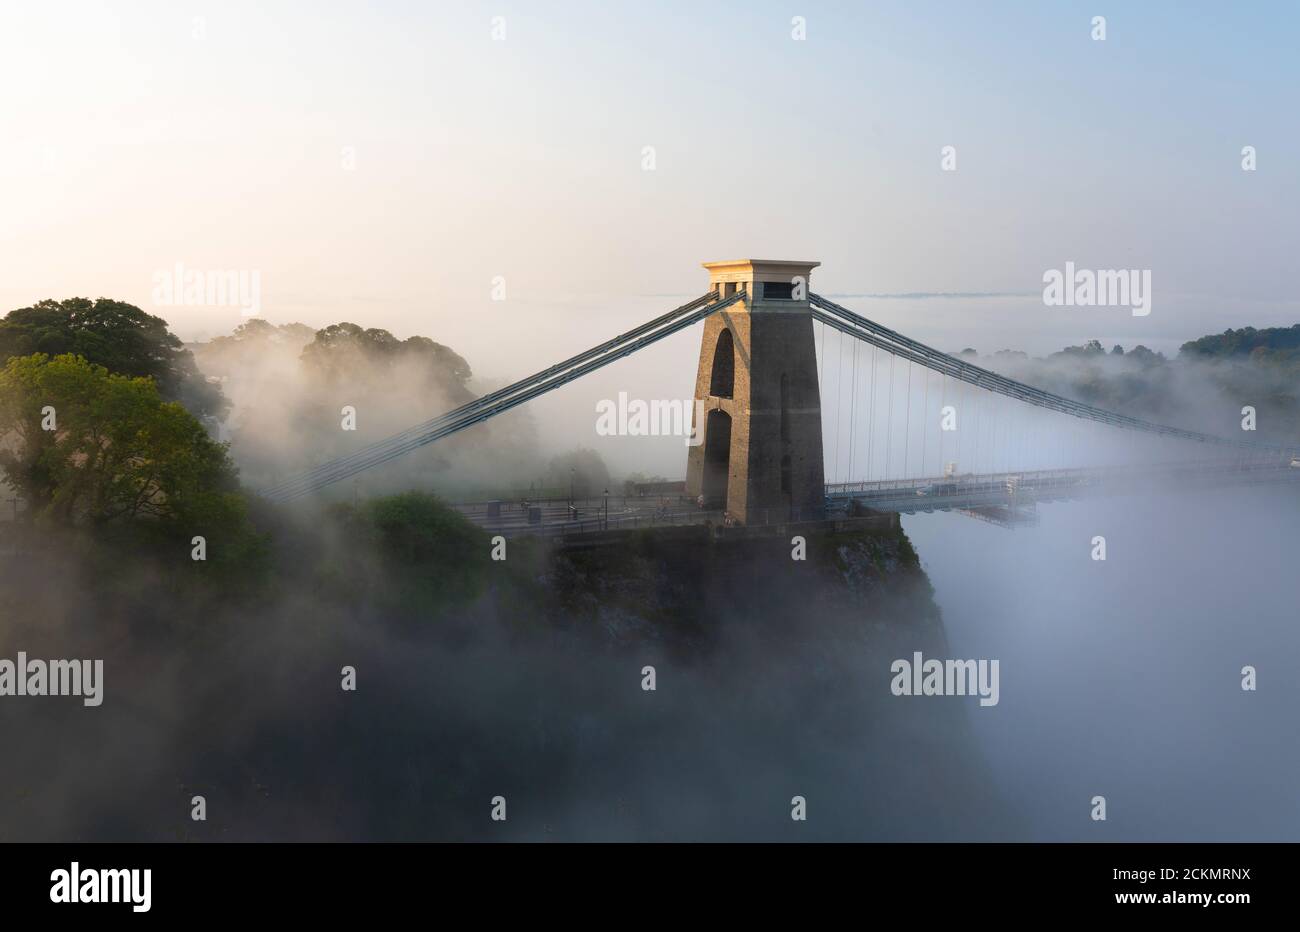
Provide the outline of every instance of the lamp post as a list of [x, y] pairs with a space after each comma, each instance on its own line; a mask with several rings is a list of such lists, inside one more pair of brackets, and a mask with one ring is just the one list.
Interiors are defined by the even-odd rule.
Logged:
[[608, 516], [609, 492], [608, 488], [605, 488], [604, 493], [604, 530], [608, 530]]
[[576, 474], [576, 467], [571, 466], [571, 476], [570, 489], [569, 504], [571, 508], [574, 504], [574, 489]]

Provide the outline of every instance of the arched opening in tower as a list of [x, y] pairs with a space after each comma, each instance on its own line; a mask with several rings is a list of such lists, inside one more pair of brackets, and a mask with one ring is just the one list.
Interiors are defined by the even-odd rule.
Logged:
[[714, 353], [710, 387], [710, 394], [715, 397], [726, 398], [733, 398], [735, 362], [734, 341], [730, 328], [724, 328], [720, 333]]
[[705, 459], [702, 478], [702, 493], [707, 508], [725, 508], [727, 504], [732, 421], [731, 415], [715, 408], [708, 413], [705, 446]]

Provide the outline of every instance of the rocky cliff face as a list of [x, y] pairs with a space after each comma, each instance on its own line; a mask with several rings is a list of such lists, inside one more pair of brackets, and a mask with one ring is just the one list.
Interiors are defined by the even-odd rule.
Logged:
[[[538, 705], [538, 727], [550, 745], [565, 745], [569, 790], [557, 800], [568, 837], [683, 839], [885, 839], [964, 838], [976, 831], [989, 838], [990, 810], [1001, 810], [968, 730], [969, 699], [891, 695], [890, 662], [919, 650], [928, 656], [945, 657], [946, 641], [932, 590], [905, 535], [896, 528], [805, 533], [805, 560], [792, 559], [792, 535], [713, 539], [702, 529], [625, 536], [617, 546], [550, 552], [537, 567], [555, 640], [571, 653], [593, 645], [579, 683]], [[808, 802], [808, 821], [790, 818], [796, 795]], [[653, 667], [654, 690], [645, 688]]]
[[943, 648], [942, 622], [928, 582], [907, 537], [898, 528], [824, 531], [794, 529], [788, 533], [714, 537], [703, 527], [625, 534], [614, 544], [591, 548], [553, 551], [539, 567], [539, 580], [551, 597], [547, 612], [555, 626], [626, 646], [649, 640], [688, 654], [707, 649], [734, 628], [777, 641], [904, 635], [931, 649]]

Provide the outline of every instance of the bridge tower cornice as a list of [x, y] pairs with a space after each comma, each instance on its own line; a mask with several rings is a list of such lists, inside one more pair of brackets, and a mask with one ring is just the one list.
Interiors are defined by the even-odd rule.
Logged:
[[710, 275], [710, 284], [725, 298], [740, 290], [744, 295], [745, 310], [752, 313], [771, 311], [787, 314], [810, 309], [808, 298], [811, 271], [820, 265], [817, 261], [740, 259], [735, 260], [701, 263]]
[[710, 272], [711, 282], [768, 281], [789, 281], [791, 277], [798, 276], [808, 277], [812, 269], [820, 266], [820, 261], [737, 259], [702, 263], [702, 267]]

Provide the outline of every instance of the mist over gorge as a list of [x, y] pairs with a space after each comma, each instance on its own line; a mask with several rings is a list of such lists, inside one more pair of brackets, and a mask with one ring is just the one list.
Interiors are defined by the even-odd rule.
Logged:
[[[104, 657], [104, 719], [91, 723], [63, 704], [0, 705], [7, 727], [44, 764], [10, 776], [9, 791], [32, 802], [6, 824], [8, 838], [67, 837], [148, 840], [176, 837], [171, 811], [195, 794], [225, 800], [220, 815], [185, 829], [189, 839], [480, 838], [470, 818], [485, 780], [510, 799], [512, 818], [501, 839], [910, 839], [1091, 838], [1061, 793], [1107, 792], [1114, 806], [1152, 793], [1127, 741], [1138, 726], [1192, 739], [1190, 720], [1132, 713], [1146, 703], [1235, 689], [1240, 666], [1254, 661], [1271, 681], [1267, 657], [1289, 638], [1284, 595], [1243, 582], [1268, 558], [1252, 528], [1289, 519], [1255, 492], [1212, 495], [1186, 532], [1165, 527], [1188, 519], [1175, 500], [1107, 506], [1042, 505], [1040, 526], [1006, 530], [954, 515], [904, 516], [901, 526], [809, 534], [810, 570], [792, 561], [787, 540], [714, 541], [705, 533], [633, 536], [603, 550], [566, 552], [520, 538], [498, 565], [487, 535], [434, 498], [565, 484], [573, 451], [549, 450], [526, 407], [426, 451], [324, 501], [285, 509], [247, 498], [247, 526], [209, 524], [210, 564], [189, 560], [191, 524], [207, 512], [161, 513], [142, 523], [75, 509], [32, 518], [5, 567], [1, 655]], [[197, 370], [220, 393], [221, 427], [245, 490], [452, 408], [485, 391], [454, 347], [341, 324], [319, 330], [252, 320], [229, 337], [190, 347]], [[1260, 397], [1260, 425], [1294, 422], [1286, 346], [1270, 359], [1253, 348], [1211, 361], [1084, 346], [1041, 360], [1003, 354], [980, 362], [1119, 410], [1196, 427], [1226, 426], [1240, 390]], [[1198, 794], [1230, 793], [1211, 820], [1129, 822], [1121, 837], [1231, 838], [1262, 831], [1270, 795], [1251, 794], [1244, 772], [1202, 760], [1196, 771], [1156, 769], [1165, 791], [1192, 805]], [[959, 696], [891, 694], [892, 663], [916, 656], [995, 659], [1002, 675], [997, 703]], [[1122, 727], [1077, 746], [1097, 707], [1095, 671], [1116, 667], [1132, 674], [1130, 689], [1110, 689]], [[1262, 718], [1229, 717], [1199, 728], [1232, 727], [1243, 753], [1263, 753], [1264, 729], [1284, 727], [1287, 702], [1272, 693]], [[1186, 644], [1214, 643], [1226, 615], [1250, 617], [1260, 657], [1187, 651]], [[1105, 533], [1113, 554], [1094, 585], [1060, 568], [1090, 568], [1087, 542]], [[39, 752], [51, 734], [96, 764], [73, 773], [58, 754]], [[793, 796], [836, 819], [804, 826], [788, 818]], [[621, 483], [596, 456], [586, 461], [588, 490]], [[1195, 597], [1180, 579], [1196, 566], [1207, 591]], [[341, 406], [355, 406], [357, 438], [341, 430]], [[130, 790], [110, 798], [95, 792], [94, 776]], [[524, 466], [550, 457], [553, 469], [534, 480]], [[1268, 334], [1231, 342], [1267, 345], [1290, 337]], [[353, 670], [353, 691], [339, 688], [343, 669]], [[1279, 748], [1274, 769], [1297, 764]], [[92, 384], [118, 384], [84, 369]], [[1050, 774], [1081, 754], [1071, 773]]]

